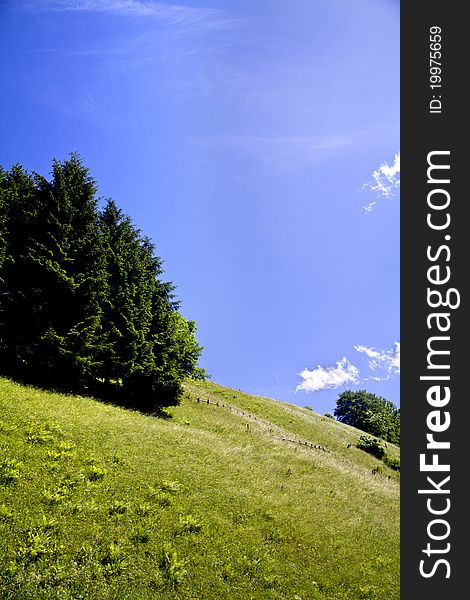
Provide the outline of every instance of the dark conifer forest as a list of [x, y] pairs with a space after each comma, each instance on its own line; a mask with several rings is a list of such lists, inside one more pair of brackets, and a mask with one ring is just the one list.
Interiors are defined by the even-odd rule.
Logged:
[[202, 349], [195, 338], [196, 324], [182, 316], [174, 285], [165, 280], [161, 257], [156, 256], [154, 244], [134, 226], [131, 219], [110, 199], [102, 202], [97, 196], [97, 185], [77, 153], [64, 160], [54, 160], [49, 179], [37, 173], [29, 173], [21, 165], [14, 165], [8, 172], [0, 167], [0, 374], [45, 387], [112, 398], [140, 409], [152, 411], [178, 403], [182, 392], [182, 381], [187, 377], [203, 378], [205, 374], [198, 364]]

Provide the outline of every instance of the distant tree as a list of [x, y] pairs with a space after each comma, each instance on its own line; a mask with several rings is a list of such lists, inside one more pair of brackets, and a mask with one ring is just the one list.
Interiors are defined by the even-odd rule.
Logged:
[[400, 411], [393, 403], [371, 393], [362, 390], [356, 391], [347, 390], [338, 397], [334, 411], [334, 415], [339, 421], [355, 427], [390, 442], [400, 444]]

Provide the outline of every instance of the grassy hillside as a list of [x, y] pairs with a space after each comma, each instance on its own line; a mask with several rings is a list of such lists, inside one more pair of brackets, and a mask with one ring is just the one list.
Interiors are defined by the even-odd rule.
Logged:
[[[293, 405], [248, 395], [210, 383], [188, 383], [182, 404], [168, 411], [168, 419], [149, 416], [85, 398], [42, 392], [0, 378], [0, 595], [1, 599], [153, 599], [236, 600], [265, 599], [314, 600], [399, 600], [399, 474], [354, 446], [362, 432]], [[387, 453], [398, 457], [398, 449], [388, 444]]]

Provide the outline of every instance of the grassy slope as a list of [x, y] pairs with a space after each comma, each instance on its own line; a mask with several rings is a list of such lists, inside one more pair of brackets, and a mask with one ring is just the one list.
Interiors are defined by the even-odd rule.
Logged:
[[[361, 432], [305, 409], [263, 398], [251, 396], [207, 382], [188, 384], [182, 405], [170, 410], [171, 418], [160, 419], [82, 398], [41, 392], [0, 378], [0, 598], [37, 599], [157, 599], [164, 598], [210, 600], [288, 599], [295, 600], [399, 600], [399, 476], [376, 459], [354, 447]], [[387, 452], [398, 457], [398, 449], [388, 445]], [[310, 443], [322, 446], [329, 451], [309, 447]], [[381, 464], [382, 473], [372, 473]], [[232, 409], [215, 405], [230, 404]]]

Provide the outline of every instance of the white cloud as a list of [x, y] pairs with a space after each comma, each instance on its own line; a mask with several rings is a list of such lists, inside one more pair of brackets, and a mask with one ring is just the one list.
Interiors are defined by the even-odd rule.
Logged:
[[346, 383], [357, 383], [359, 380], [359, 371], [354, 365], [350, 363], [346, 357], [344, 357], [336, 363], [336, 366], [324, 367], [319, 366], [314, 369], [304, 369], [300, 374], [303, 380], [303, 382], [297, 386], [296, 391], [304, 391], [309, 392], [318, 391], [324, 389], [335, 389]]
[[[393, 164], [390, 165], [386, 162], [382, 163], [372, 174], [373, 181], [366, 182], [363, 186], [363, 189], [369, 189], [376, 193], [377, 197], [391, 197], [394, 195], [394, 191], [400, 187], [400, 153], [395, 154]], [[374, 208], [377, 202], [372, 202], [362, 207], [365, 212], [371, 212]]]
[[345, 357], [336, 363], [336, 366], [325, 367], [319, 366], [313, 369], [305, 369], [299, 373], [303, 380], [296, 388], [296, 391], [312, 392], [327, 389], [335, 389], [347, 383], [354, 384], [359, 384], [363, 382], [372, 380], [377, 381], [385, 381], [396, 375], [400, 375], [400, 342], [395, 341], [393, 349], [387, 350], [381, 350], [363, 345], [355, 345], [354, 347], [357, 352], [367, 355], [368, 361], [368, 368], [375, 373], [366, 377], [360, 377], [358, 368], [354, 365]]
[[373, 377], [377, 380], [383, 380], [388, 379], [395, 374], [400, 374], [400, 342], [394, 342], [394, 348], [389, 350], [378, 350], [372, 347], [368, 347], [363, 345], [356, 345], [355, 347], [356, 351], [363, 353], [369, 358], [368, 365], [370, 369], [374, 371], [381, 370], [386, 374], [382, 377]]
[[377, 203], [378, 202], [374, 201], [362, 207], [365, 212], [372, 212], [372, 211]]

